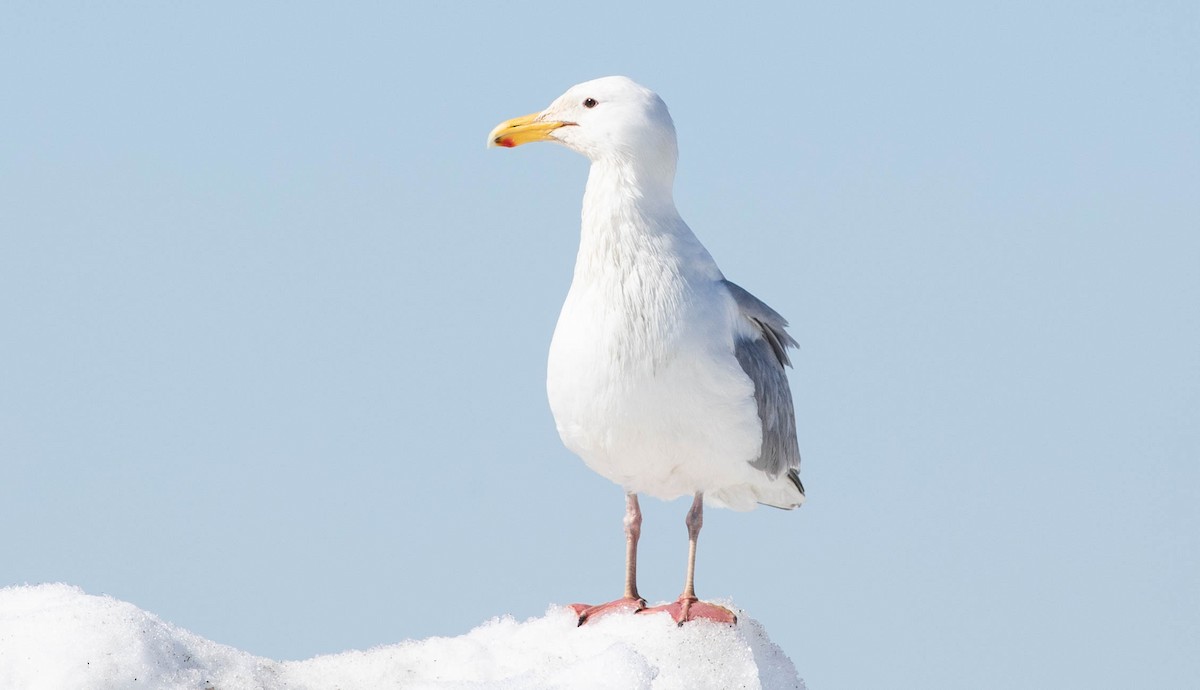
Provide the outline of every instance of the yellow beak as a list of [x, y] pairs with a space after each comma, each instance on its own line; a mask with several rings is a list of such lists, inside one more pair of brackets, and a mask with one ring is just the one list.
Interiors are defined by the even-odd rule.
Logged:
[[550, 133], [559, 128], [576, 124], [571, 122], [557, 121], [540, 121], [536, 120], [542, 113], [534, 113], [508, 120], [495, 127], [488, 136], [488, 146], [514, 147], [526, 143], [551, 140]]

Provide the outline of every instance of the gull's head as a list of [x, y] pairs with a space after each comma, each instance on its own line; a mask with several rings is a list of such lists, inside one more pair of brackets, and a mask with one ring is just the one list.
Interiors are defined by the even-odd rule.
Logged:
[[541, 111], [500, 123], [488, 136], [488, 146], [513, 147], [536, 141], [551, 141], [560, 143], [586, 156], [593, 161], [611, 160], [616, 161], [668, 163], [673, 170], [677, 151], [675, 129], [666, 105], [657, 94], [626, 77], [612, 76], [585, 82], [572, 87]]

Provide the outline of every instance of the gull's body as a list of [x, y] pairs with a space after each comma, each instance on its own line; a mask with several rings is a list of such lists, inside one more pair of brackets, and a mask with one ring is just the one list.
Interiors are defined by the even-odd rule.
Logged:
[[[581, 238], [572, 284], [561, 312], [550, 349], [547, 386], [551, 407], [562, 441], [593, 470], [622, 486], [629, 496], [626, 522], [630, 545], [625, 598], [614, 603], [642, 607], [634, 581], [640, 514], [636, 497], [640, 492], [664, 499], [695, 496], [688, 523], [692, 546], [688, 579], [676, 618], [715, 617], [693, 607], [692, 575], [703, 500], [743, 511], [761, 503], [791, 509], [803, 503], [793, 409], [784, 369], [791, 340], [782, 317], [725, 277], [675, 209], [672, 191], [677, 153], [674, 127], [665, 105], [654, 93], [622, 77], [608, 77], [573, 87], [543, 112], [504, 123], [491, 133], [491, 143], [508, 146], [539, 140], [555, 140], [588, 156], [592, 162], [583, 204]], [[580, 610], [582, 619], [605, 610], [604, 606]]]
[[573, 280], [550, 347], [547, 387], [551, 406], [562, 441], [592, 469], [631, 492], [669, 499], [701, 492], [714, 504], [745, 510], [760, 502], [791, 507], [802, 500], [792, 483], [781, 477], [771, 477], [751, 464], [760, 454], [763, 432], [755, 400], [755, 386], [734, 355], [737, 341], [754, 339], [754, 325], [744, 317], [714, 261], [673, 208], [660, 210], [658, 218], [646, 218], [639, 206], [647, 201], [628, 194], [611, 176], [593, 166], [584, 203], [582, 237]]

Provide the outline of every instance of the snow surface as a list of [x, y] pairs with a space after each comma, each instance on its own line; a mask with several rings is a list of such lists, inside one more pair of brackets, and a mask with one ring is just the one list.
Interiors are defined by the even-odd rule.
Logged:
[[51, 584], [0, 588], [0, 688], [34, 690], [149, 688], [167, 690], [344, 690], [394, 688], [474, 690], [554, 688], [683, 689], [776, 689], [805, 687], [791, 662], [756, 621], [740, 612], [737, 627], [697, 621], [678, 628], [667, 615], [613, 614], [578, 628], [570, 611], [554, 606], [545, 616], [519, 623], [511, 618], [494, 619], [459, 637], [426, 639], [298, 661], [273, 661], [204, 639], [121, 600], [88, 594], [71, 585]]

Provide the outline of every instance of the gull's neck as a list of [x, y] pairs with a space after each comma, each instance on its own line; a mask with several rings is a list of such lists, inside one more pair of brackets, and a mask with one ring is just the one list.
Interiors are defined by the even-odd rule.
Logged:
[[584, 196], [582, 212], [582, 239], [584, 243], [609, 240], [633, 239], [630, 235], [644, 234], [653, 235], [664, 233], [677, 234], [681, 232], [691, 234], [677, 212], [673, 197], [674, 163], [661, 161], [638, 163], [628, 160], [598, 159], [592, 163]]
[[580, 306], [570, 313], [587, 325], [568, 319], [567, 306], [559, 320], [567, 319], [567, 330], [573, 327], [585, 329], [602, 340], [607, 357], [618, 363], [621, 372], [654, 372], [673, 350], [680, 326], [681, 305], [687, 301], [686, 256], [704, 251], [676, 210], [672, 195], [673, 169], [648, 169], [620, 162], [596, 160], [592, 164], [584, 197], [580, 243], [570, 292]]
[[683, 273], [719, 279], [720, 273], [711, 257], [678, 213], [673, 199], [674, 157], [639, 164], [628, 160], [595, 159], [592, 164], [583, 201], [581, 238], [574, 280], [591, 284], [624, 283], [633, 273], [640, 276], [673, 274], [677, 278]]

